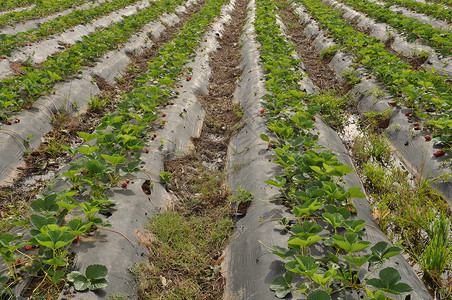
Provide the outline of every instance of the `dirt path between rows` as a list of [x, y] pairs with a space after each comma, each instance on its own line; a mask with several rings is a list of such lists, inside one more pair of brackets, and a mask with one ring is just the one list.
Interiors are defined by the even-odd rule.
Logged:
[[[193, 148], [191, 152], [164, 162], [165, 171], [171, 173], [171, 182], [167, 188], [176, 200], [167, 214], [177, 213], [188, 226], [197, 226], [192, 231], [200, 231], [202, 236], [196, 241], [186, 241], [207, 256], [202, 265], [198, 261], [182, 262], [184, 254], [174, 253], [170, 250], [176, 242], [162, 240], [158, 238], [165, 229], [158, 225], [159, 221], [151, 220], [151, 233], [158, 239], [150, 248], [150, 265], [141, 269], [141, 275], [148, 284], [142, 288], [139, 294], [142, 299], [175, 297], [174, 290], [179, 293], [186, 283], [192, 281], [196, 282], [191, 289], [196, 290], [195, 299], [220, 299], [224, 289], [224, 279], [217, 270], [223, 259], [223, 251], [226, 246], [233, 228], [232, 215], [229, 190], [225, 183], [227, 173], [226, 166], [228, 145], [231, 139], [240, 128], [239, 124], [243, 110], [235, 103], [234, 95], [241, 72], [240, 39], [247, 14], [247, 0], [238, 0], [231, 15], [232, 19], [223, 32], [216, 35], [220, 37], [217, 51], [213, 52], [210, 58], [211, 75], [207, 93], [197, 95], [206, 113], [200, 136], [192, 139]], [[216, 240], [210, 235], [215, 224], [226, 224], [221, 241]], [[162, 285], [161, 278], [173, 284], [166, 286]], [[178, 255], [177, 259], [172, 255]]]

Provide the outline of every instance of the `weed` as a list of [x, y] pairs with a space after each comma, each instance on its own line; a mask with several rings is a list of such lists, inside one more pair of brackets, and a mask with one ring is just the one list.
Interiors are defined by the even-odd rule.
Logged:
[[115, 78], [115, 79], [117, 83], [121, 84], [125, 83], [125, 79], [121, 77], [119, 77]]
[[389, 126], [390, 118], [393, 112], [393, 109], [389, 109], [382, 112], [368, 111], [370, 112], [364, 113], [365, 120], [363, 122], [367, 124], [368, 128], [375, 132], [380, 132], [382, 128], [383, 129], [387, 128]]
[[386, 95], [385, 91], [382, 90], [378, 88], [373, 88], [368, 91], [367, 91], [369, 95], [371, 95], [375, 97], [376, 98], [381, 98], [385, 96]]
[[22, 66], [31, 67], [32, 67], [34, 63], [33, 58], [31, 55], [28, 55], [26, 59], [22, 64], [24, 65]]
[[320, 111], [327, 122], [331, 126], [338, 128], [343, 128], [346, 120], [348, 116], [344, 113], [344, 109], [347, 104], [351, 102], [350, 96], [348, 94], [343, 96], [336, 96], [333, 90], [328, 92], [312, 97], [312, 101], [316, 103], [320, 109]]
[[340, 48], [340, 46], [338, 45], [334, 45], [329, 47], [325, 49], [323, 49], [320, 53], [320, 60], [327, 60], [335, 55], [336, 53]]
[[203, 299], [207, 297], [212, 299], [221, 298], [220, 289], [215, 289], [218, 294], [213, 295], [204, 289], [206, 284], [217, 286], [221, 284], [221, 280], [217, 272], [222, 249], [225, 247], [234, 225], [230, 217], [230, 209], [228, 204], [208, 211], [202, 215], [195, 215], [185, 208], [179, 208], [183, 213], [169, 211], [153, 217], [148, 228], [153, 234], [155, 241], [149, 247], [152, 263], [140, 263], [133, 268], [132, 272], [140, 281], [139, 294], [141, 298], [152, 299]]
[[127, 72], [132, 73], [136, 72], [138, 71], [138, 67], [134, 64], [133, 63], [129, 65], [127, 69]]
[[126, 294], [112, 294], [111, 296], [110, 294], [109, 300], [125, 300], [129, 298], [130, 297]]
[[43, 142], [43, 147], [42, 152], [43, 152], [48, 156], [52, 158], [56, 158], [62, 155], [66, 151], [64, 147], [64, 140], [62, 139], [58, 139], [54, 137], [52, 137]]
[[103, 99], [99, 97], [95, 96], [97, 97], [91, 97], [89, 102], [88, 103], [88, 108], [90, 111], [98, 113], [98, 112], [102, 111], [102, 110], [108, 102], [109, 101], [108, 97]]
[[355, 85], [361, 82], [361, 78], [356, 75], [354, 71], [355, 70], [350, 69], [346, 71], [341, 73], [341, 76], [351, 85]]
[[240, 106], [240, 105], [236, 103], [235, 105], [234, 103], [234, 112], [237, 117], [240, 118], [243, 116], [243, 110]]
[[372, 160], [376, 161], [386, 166], [390, 163], [391, 157], [391, 151], [388, 144], [387, 144], [385, 136], [372, 133], [368, 133], [359, 135], [353, 142], [352, 147], [358, 159], [363, 162], [367, 161]]
[[238, 186], [236, 191], [240, 193], [234, 197], [234, 200], [240, 203], [243, 203], [251, 201], [253, 197], [253, 195], [250, 191], [244, 190], [240, 187], [242, 186]]
[[369, 182], [375, 190], [382, 191], [389, 191], [394, 183], [394, 181], [390, 174], [388, 174], [388, 170], [379, 164], [371, 162], [365, 162], [362, 169], [363, 173], [367, 178]]
[[440, 214], [436, 220], [432, 220], [431, 226], [427, 231], [430, 241], [418, 257], [417, 261], [425, 273], [434, 280], [439, 282], [442, 274], [452, 263], [452, 246], [449, 234], [450, 234], [451, 224], [449, 217], [444, 214]]
[[171, 182], [171, 177], [172, 173], [163, 171], [159, 173], [161, 174], [159, 176], [160, 180], [160, 183], [163, 184], [170, 184]]

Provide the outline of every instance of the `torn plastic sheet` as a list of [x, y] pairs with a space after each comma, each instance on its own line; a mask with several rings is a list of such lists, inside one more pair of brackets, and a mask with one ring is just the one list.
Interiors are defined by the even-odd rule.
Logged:
[[[252, 24], [255, 11], [251, 11], [246, 25], [242, 43], [242, 61], [243, 73], [242, 80], [237, 90], [236, 95], [244, 109], [244, 118], [251, 119], [230, 143], [228, 166], [234, 166], [234, 171], [229, 178], [228, 182], [231, 189], [236, 189], [238, 186], [253, 193], [254, 197], [246, 215], [237, 222], [237, 227], [230, 244], [227, 248], [223, 268], [223, 273], [226, 278], [224, 299], [276, 299], [275, 295], [269, 288], [273, 279], [285, 273], [284, 262], [279, 257], [270, 253], [267, 248], [277, 245], [283, 247], [287, 247], [287, 241], [290, 235], [276, 229], [273, 223], [268, 220], [292, 216], [286, 207], [266, 200], [277, 197], [280, 193], [275, 187], [263, 183], [280, 173], [279, 167], [269, 161], [273, 156], [267, 149], [267, 145], [261, 142], [260, 134], [269, 134], [264, 119], [257, 117], [261, 108], [260, 99], [266, 93], [262, 79], [264, 74], [258, 64], [259, 58], [257, 48], [258, 44], [249, 37], [255, 36]], [[337, 154], [338, 160], [352, 167], [352, 162], [342, 142], [335, 132], [321, 121], [319, 116], [315, 131], [319, 133], [319, 143]], [[429, 299], [430, 297], [423, 285], [403, 257], [399, 255], [385, 263], [385, 267], [392, 266], [398, 269], [402, 277], [402, 281], [410, 284], [413, 288], [412, 299]], [[384, 241], [389, 242], [385, 236], [377, 227], [371, 216], [372, 211], [366, 199], [354, 199], [354, 203], [358, 211], [358, 219], [364, 219], [369, 224], [376, 227], [366, 227], [366, 239], [372, 242]], [[344, 176], [345, 187], [362, 187], [358, 176], [354, 173]], [[303, 86], [307, 91], [316, 89], [309, 80], [303, 81]], [[326, 251], [321, 249], [313, 248], [312, 252], [314, 256]], [[361, 295], [353, 292], [348, 299], [361, 299]], [[286, 299], [297, 298], [297, 295], [288, 295]], [[254, 7], [253, 0], [248, 7]]]

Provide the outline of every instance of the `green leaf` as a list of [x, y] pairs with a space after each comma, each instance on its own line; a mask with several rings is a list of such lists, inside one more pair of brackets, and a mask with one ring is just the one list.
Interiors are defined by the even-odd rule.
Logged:
[[333, 166], [333, 169], [339, 173], [335, 174], [338, 176], [341, 176], [350, 173], [354, 173], [354, 169], [349, 166], [345, 164], [343, 165], [337, 166]]
[[90, 283], [85, 276], [81, 275], [79, 275], [75, 278], [74, 283], [74, 288], [78, 291], [83, 291], [87, 289], [89, 287]]
[[267, 135], [263, 134], [261, 134], [260, 137], [262, 140], [268, 142], [269, 141], [269, 137]]
[[347, 195], [349, 199], [356, 198], [364, 198], [367, 196], [362, 192], [360, 187], [350, 187], [348, 191], [348, 195]]
[[365, 241], [358, 241], [358, 234], [354, 233], [346, 233], [344, 237], [342, 236], [336, 235], [332, 236], [332, 238], [336, 245], [344, 250], [349, 253], [351, 253], [362, 250], [369, 247], [371, 244], [371, 242]]
[[100, 279], [95, 279], [91, 280], [91, 283], [89, 287], [90, 290], [95, 290], [104, 288], [108, 286], [108, 281], [104, 278]]
[[0, 284], [4, 284], [8, 283], [9, 279], [9, 277], [7, 276], [1, 276], [0, 279]]
[[333, 228], [336, 228], [342, 225], [345, 221], [344, 217], [339, 213], [332, 213], [334, 214], [328, 213], [321, 214], [325, 220], [332, 225]]
[[314, 212], [318, 210], [322, 207], [323, 207], [323, 203], [315, 199], [316, 200], [311, 200], [304, 203], [305, 204], [294, 206], [295, 207], [291, 210], [296, 216], [301, 217], [305, 215], [309, 215]]
[[62, 267], [66, 266], [66, 262], [61, 257], [51, 258], [53, 259], [44, 260], [43, 262], [49, 265], [55, 266], [59, 266]]
[[101, 157], [108, 161], [108, 162], [114, 166], [124, 163], [126, 161], [125, 157], [119, 156], [114, 156], [103, 154], [102, 153]]
[[371, 258], [373, 256], [370, 254], [363, 256], [357, 256], [353, 257], [348, 255], [345, 255], [344, 258], [345, 260], [353, 265], [357, 266], [359, 268]]
[[77, 149], [79, 153], [83, 154], [84, 155], [89, 155], [99, 150], [99, 147], [97, 146], [93, 146], [91, 147], [86, 145], [82, 145], [84, 146], [81, 146]]
[[292, 234], [297, 236], [306, 238], [310, 236], [316, 235], [322, 231], [323, 229], [322, 227], [311, 221], [306, 221], [300, 226], [296, 226], [292, 227], [291, 232]]
[[295, 261], [291, 261], [287, 263], [286, 262], [285, 268], [289, 271], [295, 273], [301, 274], [305, 276], [311, 276], [316, 272], [320, 265], [315, 263], [315, 259], [312, 257], [303, 256], [299, 255], [295, 255]]
[[274, 279], [271, 283], [270, 286], [270, 290], [274, 291], [277, 298], [283, 298], [291, 292], [291, 284], [293, 277], [292, 273], [288, 272], [287, 272], [283, 278], [283, 276], [279, 276]]
[[77, 132], [78, 135], [87, 142], [88, 142], [98, 137], [100, 135], [95, 134], [91, 134], [84, 132]]
[[279, 187], [281, 187], [285, 185], [286, 183], [286, 179], [282, 177], [278, 176], [275, 176], [274, 180], [270, 180], [264, 181], [265, 183]]
[[44, 226], [48, 224], [47, 221], [48, 220], [44, 217], [39, 215], [34, 214], [30, 216], [30, 220], [31, 224], [37, 228], [37, 229], [41, 229]]
[[89, 279], [100, 279], [105, 278], [108, 272], [108, 270], [106, 266], [102, 265], [94, 264], [96, 265], [91, 265], [87, 267], [86, 272], [86, 277]]
[[331, 297], [326, 291], [322, 290], [314, 290], [308, 295], [307, 300], [331, 300]]
[[372, 258], [369, 260], [370, 264], [374, 267], [378, 267], [382, 265], [386, 259], [397, 255], [402, 253], [403, 249], [393, 246], [388, 248], [388, 243], [382, 241], [377, 243], [371, 248], [372, 253], [374, 254]]
[[306, 248], [315, 243], [323, 239], [319, 236], [310, 236], [305, 239], [300, 237], [298, 237], [296, 236], [289, 239], [288, 244], [291, 247], [297, 250], [299, 250], [302, 248]]
[[53, 194], [49, 195], [44, 195], [44, 197], [36, 200], [30, 205], [33, 210], [37, 212], [58, 212], [59, 208], [57, 204], [56, 203], [57, 194]]
[[91, 222], [86, 222], [88, 223], [83, 222], [81, 218], [75, 218], [67, 223], [66, 226], [70, 229], [70, 233], [72, 233], [76, 235], [80, 235], [84, 233], [90, 228], [92, 224]]
[[385, 300], [387, 299], [384, 293], [380, 291], [378, 291], [374, 294], [368, 289], [366, 289], [366, 293], [367, 297], [368, 300]]
[[76, 203], [72, 204], [65, 201], [60, 201], [56, 203], [58, 204], [57, 205], [61, 208], [63, 209], [67, 209], [69, 211], [73, 209], [78, 207], [79, 205], [79, 203]]
[[74, 282], [76, 277], [83, 274], [79, 273], [81, 272], [75, 271], [73, 271], [67, 275], [67, 278], [69, 282]]
[[65, 274], [65, 272], [61, 270], [58, 270], [55, 275], [54, 275], [51, 277], [53, 282], [55, 283], [59, 283], [61, 279]]
[[284, 259], [290, 258], [294, 256], [295, 254], [295, 252], [289, 249], [278, 246], [273, 246], [273, 250], [270, 252]]
[[401, 279], [399, 272], [395, 269], [391, 267], [388, 267], [380, 271], [379, 276], [381, 278], [375, 278], [367, 280], [366, 284], [367, 284], [380, 290], [393, 294], [398, 295], [410, 293], [413, 289], [407, 284], [403, 283], [396, 283]]

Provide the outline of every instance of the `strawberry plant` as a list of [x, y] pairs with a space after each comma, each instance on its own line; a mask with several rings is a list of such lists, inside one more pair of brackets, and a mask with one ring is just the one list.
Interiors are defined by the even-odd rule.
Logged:
[[16, 0], [4, 0], [6, 1], [2, 1], [2, 6], [0, 7], [0, 11], [4, 11], [22, 7], [24, 8], [33, 4], [35, 4], [39, 2], [39, 0], [24, 0], [20, 1]]
[[85, 24], [90, 22], [95, 18], [103, 16], [116, 10], [137, 2], [139, 0], [114, 0], [116, 1], [102, 3], [95, 7], [88, 9], [77, 9], [71, 12], [70, 14], [61, 16], [47, 22], [42, 23], [38, 28], [33, 28], [29, 30], [12, 35], [0, 35], [0, 53], [7, 55], [11, 54], [11, 51], [21, 46], [18, 45], [23, 45], [35, 42], [53, 34], [64, 32], [67, 29], [80, 24]]
[[86, 268], [85, 275], [77, 271], [74, 271], [67, 275], [68, 281], [73, 283], [74, 287], [77, 291], [83, 291], [87, 289], [91, 290], [95, 290], [104, 288], [108, 286], [108, 282], [105, 278], [108, 272], [108, 270], [105, 266], [101, 265], [91, 265]]
[[[398, 286], [394, 289], [381, 288], [377, 283], [367, 280], [381, 265], [385, 260], [402, 252], [401, 248], [389, 247], [384, 241], [374, 244], [365, 240], [365, 221], [353, 218], [351, 212], [355, 212], [351, 199], [365, 197], [358, 187], [344, 188], [341, 183], [342, 176], [354, 171], [350, 166], [340, 163], [332, 151], [320, 149], [316, 141], [318, 137], [313, 133], [314, 121], [313, 116], [319, 111], [315, 104], [306, 105], [303, 101], [307, 99], [306, 94], [301, 91], [298, 79], [303, 77], [299, 65], [299, 60], [292, 56], [294, 47], [287, 42], [276, 20], [276, 5], [270, 0], [258, 0], [255, 24], [256, 38], [260, 44], [261, 60], [264, 67], [266, 88], [270, 92], [263, 98], [268, 116], [268, 127], [278, 139], [271, 142], [276, 145], [274, 162], [282, 166], [283, 174], [265, 182], [280, 188], [282, 200], [291, 208], [297, 222], [293, 225], [285, 224], [291, 234], [286, 247], [273, 247], [271, 252], [288, 261], [285, 265], [286, 274], [276, 277], [269, 288], [275, 292], [277, 297], [283, 298], [292, 291], [304, 294], [310, 299], [331, 299], [331, 294], [340, 292], [346, 295], [349, 288], [363, 289], [367, 285], [381, 290], [377, 295], [384, 293], [408, 293], [413, 289], [403, 286]], [[314, 243], [324, 248], [325, 256], [319, 258], [311, 254], [311, 247]], [[300, 274], [304, 279], [302, 283], [295, 286], [293, 282], [293, 274]], [[362, 266], [369, 262], [374, 269], [370, 272]], [[387, 273], [398, 279], [399, 273], [395, 270]], [[334, 233], [329, 235], [321, 234], [326, 229]], [[268, 136], [263, 135], [262, 140], [269, 142]], [[366, 249], [368, 254], [356, 254]], [[318, 221], [328, 225], [318, 226]], [[340, 281], [340, 286], [332, 284]], [[397, 281], [391, 281], [395, 286]]]
[[[449, 32], [435, 28], [431, 25], [422, 23], [414, 18], [406, 17], [400, 14], [393, 12], [386, 8], [373, 2], [360, 0], [340, 0], [354, 8], [367, 13], [369, 17], [381, 22], [385, 22], [393, 27], [402, 33], [406, 33], [408, 42], [413, 40], [422, 38], [422, 42], [433, 47], [444, 56], [449, 56], [452, 52], [452, 34]], [[450, 15], [450, 10], [444, 8], [445, 15]], [[423, 5], [430, 7], [429, 3]], [[399, 1], [404, 3], [406, 1]]]
[[415, 1], [409, 0], [404, 1], [398, 0], [385, 0], [384, 2], [388, 5], [399, 5], [410, 9], [414, 11], [428, 15], [438, 19], [445, 20], [449, 20], [449, 23], [452, 19], [452, 12], [450, 9], [438, 4], [430, 3], [427, 4]]
[[15, 12], [11, 12], [1, 15], [0, 16], [0, 28], [8, 24], [15, 22], [23, 22], [27, 20], [46, 16], [59, 11], [71, 8], [71, 7], [82, 4], [88, 2], [88, 0], [62, 0], [60, 1], [40, 1], [39, 5], [34, 6], [32, 9]]
[[[374, 73], [379, 80], [386, 84], [392, 93], [399, 98], [403, 96], [406, 104], [415, 108], [419, 116], [427, 119], [425, 123], [433, 130], [446, 149], [450, 148], [450, 133], [447, 125], [451, 117], [450, 113], [452, 101], [451, 89], [446, 77], [436, 75], [432, 70], [428, 71], [421, 70], [416, 71], [393, 54], [384, 50], [384, 46], [381, 42], [353, 29], [353, 26], [340, 17], [335, 10], [315, 0], [300, 0], [306, 8], [323, 28], [349, 51], [355, 55], [355, 59]], [[435, 106], [436, 112], [428, 114], [421, 112], [428, 109], [428, 113], [434, 111], [430, 108]]]
[[151, 2], [150, 6], [134, 15], [127, 16], [121, 21], [101, 31], [83, 37], [83, 41], [78, 41], [75, 45], [63, 52], [55, 55], [49, 56], [46, 62], [43, 64], [44, 68], [35, 69], [30, 67], [26, 69], [27, 73], [26, 75], [9, 78], [0, 81], [0, 106], [2, 115], [7, 115], [20, 109], [20, 105], [23, 105], [25, 101], [31, 103], [39, 97], [51, 91], [55, 84], [63, 80], [68, 76], [80, 73], [81, 66], [86, 66], [92, 64], [93, 60], [101, 56], [105, 51], [118, 48], [118, 44], [124, 43], [133, 33], [137, 31], [150, 21], [155, 20], [164, 12], [174, 11], [174, 7], [182, 2], [181, 0], [168, 2], [170, 0], [164, 0], [160, 2]]

